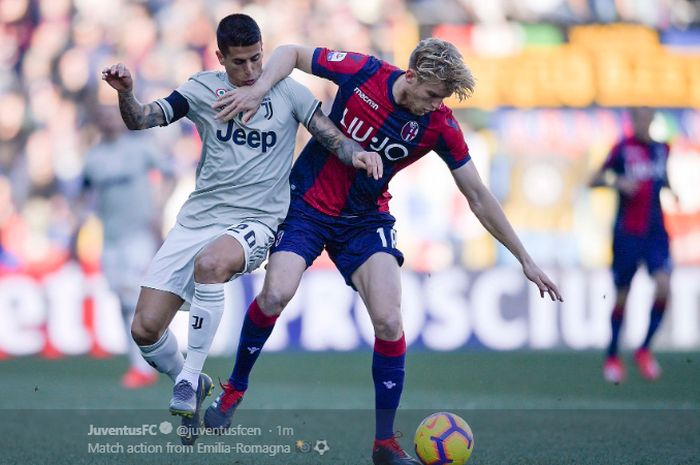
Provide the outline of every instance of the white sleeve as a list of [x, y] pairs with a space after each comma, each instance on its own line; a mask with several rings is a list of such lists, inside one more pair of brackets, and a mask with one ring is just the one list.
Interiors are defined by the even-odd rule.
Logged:
[[291, 78], [286, 78], [280, 83], [283, 87], [283, 94], [291, 106], [292, 112], [296, 120], [307, 127], [316, 109], [320, 106], [320, 102], [315, 98], [308, 88]]

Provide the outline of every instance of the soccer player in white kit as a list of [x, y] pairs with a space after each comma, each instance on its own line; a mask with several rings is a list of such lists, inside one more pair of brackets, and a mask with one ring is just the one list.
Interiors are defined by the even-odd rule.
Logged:
[[86, 154], [83, 176], [83, 198], [93, 207], [103, 226], [103, 244], [101, 260], [101, 269], [111, 289], [118, 298], [128, 341], [129, 370], [123, 375], [121, 382], [125, 388], [137, 388], [147, 386], [157, 382], [157, 373], [147, 364], [130, 335], [130, 330], [139, 292], [140, 282], [157, 248], [160, 237], [153, 226], [159, 222], [156, 216], [160, 213], [155, 197], [154, 186], [148, 176], [154, 169], [162, 173], [167, 185], [171, 185], [173, 176], [172, 166], [165, 161], [143, 137], [126, 132], [118, 111], [113, 106], [97, 105], [92, 112], [93, 120], [100, 132], [100, 139]]
[[[306, 88], [289, 78], [281, 81], [265, 96], [256, 115], [244, 125], [239, 117], [229, 122], [218, 121], [213, 106], [217, 96], [237, 87], [252, 85], [262, 73], [262, 44], [260, 30], [253, 19], [244, 14], [232, 14], [221, 20], [217, 29], [217, 56], [225, 72], [208, 71], [197, 73], [169, 96], [144, 105], [135, 98], [130, 71], [121, 63], [102, 70], [102, 78], [117, 91], [122, 118], [129, 129], [142, 129], [169, 124], [185, 116], [194, 122], [202, 140], [202, 154], [197, 170], [196, 187], [180, 210], [176, 223], [153, 260], [143, 282], [131, 331], [145, 359], [155, 368], [171, 377], [175, 383], [170, 408], [171, 413], [183, 416], [183, 425], [199, 426], [199, 407], [212, 388], [211, 378], [201, 372], [224, 309], [224, 283], [241, 274], [251, 272], [263, 262], [278, 225], [286, 215], [290, 197], [289, 175], [298, 124], [303, 124], [314, 137], [345, 163], [366, 171], [368, 176], [380, 178], [382, 165], [378, 154], [364, 151], [360, 145], [344, 136], [320, 110], [319, 103]], [[187, 356], [184, 361], [168, 324], [185, 301], [190, 302]], [[185, 444], [196, 440], [196, 428], [189, 428], [193, 433], [182, 439]]]

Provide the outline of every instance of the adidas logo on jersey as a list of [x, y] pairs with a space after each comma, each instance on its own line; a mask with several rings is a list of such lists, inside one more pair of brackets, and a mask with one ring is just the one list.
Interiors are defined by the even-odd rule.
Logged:
[[216, 138], [222, 142], [232, 141], [235, 145], [246, 145], [254, 149], [261, 148], [262, 152], [266, 153], [269, 148], [274, 147], [277, 141], [277, 135], [275, 131], [260, 131], [254, 130], [246, 131], [239, 127], [234, 130], [234, 120], [229, 120], [225, 133], [220, 129], [216, 131]]

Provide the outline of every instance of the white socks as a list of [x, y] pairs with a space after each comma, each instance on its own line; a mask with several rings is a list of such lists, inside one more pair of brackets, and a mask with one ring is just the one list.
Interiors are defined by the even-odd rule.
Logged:
[[179, 350], [177, 340], [169, 328], [168, 328], [160, 339], [154, 345], [139, 346], [143, 358], [152, 366], [162, 373], [166, 374], [174, 381], [183, 368], [184, 359]]
[[205, 284], [195, 283], [194, 297], [191, 304], [188, 326], [188, 339], [187, 356], [182, 370], [175, 379], [176, 383], [183, 379], [189, 381], [196, 391], [199, 378], [224, 311], [224, 283]]

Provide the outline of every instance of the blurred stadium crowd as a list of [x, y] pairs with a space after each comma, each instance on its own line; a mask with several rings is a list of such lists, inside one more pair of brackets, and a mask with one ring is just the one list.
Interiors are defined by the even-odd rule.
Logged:
[[[696, 63], [700, 54], [698, 35], [699, 3], [691, 0], [540, 0], [527, 2], [512, 0], [261, 0], [257, 1], [203, 0], [1, 0], [0, 13], [0, 267], [41, 275], [77, 256], [85, 264], [96, 263], [100, 248], [100, 225], [94, 218], [80, 227], [74, 201], [80, 192], [84, 154], [98, 137], [90, 121], [90, 106], [96, 102], [115, 104], [113, 92], [99, 80], [99, 71], [106, 65], [122, 60], [134, 71], [136, 93], [143, 102], [164, 96], [198, 70], [217, 68], [214, 33], [218, 19], [232, 12], [246, 12], [261, 24], [266, 52], [283, 43], [299, 43], [372, 53], [404, 67], [407, 54], [421, 37], [438, 33], [469, 48], [464, 55], [504, 55], [497, 36], [509, 26], [509, 47], [520, 50], [531, 42], [544, 43], [554, 30], [554, 42], [565, 40], [568, 26], [592, 23], [628, 22], [646, 25], [650, 31], [682, 31]], [[588, 176], [625, 125], [624, 115], [617, 109], [590, 106], [576, 109], [561, 107], [539, 109], [535, 109], [467, 107], [457, 111], [474, 158], [533, 254], [549, 265], [605, 266], [609, 258], [609, 232], [615, 200], [610, 193], [592, 194], [583, 187]], [[449, 181], [449, 173], [436, 157], [428, 157], [392, 182], [392, 211], [397, 215], [400, 245], [413, 269], [429, 271], [460, 263], [473, 270], [508, 261], [477, 223]], [[682, 205], [669, 205], [669, 214], [675, 217], [674, 250], [682, 263], [700, 264], [700, 231], [700, 178], [700, 120], [699, 111], [676, 104], [660, 113], [656, 126], [659, 137], [673, 139], [675, 164], [670, 173], [677, 178]], [[175, 212], [193, 184], [200, 143], [193, 125], [183, 121], [170, 127], [151, 130], [146, 137], [174, 161], [179, 185], [164, 216], [165, 227], [172, 223]], [[326, 103], [330, 103], [333, 85], [295, 74]], [[483, 74], [476, 90], [487, 92], [490, 84]], [[459, 28], [478, 24], [480, 33]], [[542, 30], [531, 29], [531, 24], [550, 25]]]

